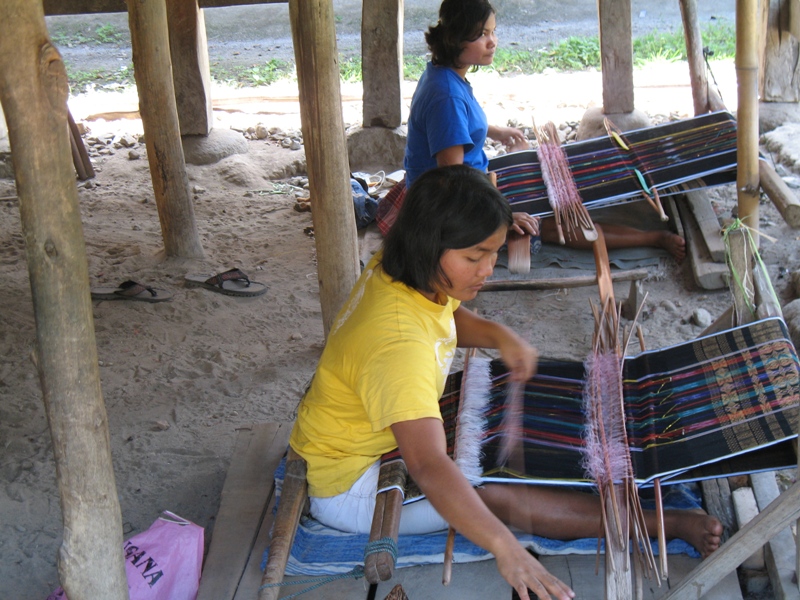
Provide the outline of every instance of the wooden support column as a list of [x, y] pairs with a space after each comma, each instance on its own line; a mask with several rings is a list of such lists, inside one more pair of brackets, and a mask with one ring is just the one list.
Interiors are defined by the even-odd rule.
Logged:
[[393, 129], [401, 125], [403, 66], [403, 30], [404, 0], [371, 0], [362, 4], [362, 67], [363, 89], [363, 127], [383, 127]]
[[696, 0], [680, 0], [680, 6], [684, 31], [694, 109], [695, 116], [715, 111], [724, 110], [725, 106], [716, 88], [709, 88], [705, 67], [705, 59], [703, 53], [702, 37], [698, 21]]
[[90, 298], [88, 268], [70, 147], [67, 104], [68, 86], [65, 68], [58, 51], [49, 42], [41, 3], [28, 0], [6, 0], [0, 4], [0, 99], [8, 126], [36, 321], [36, 347], [33, 357], [38, 371], [53, 444], [63, 520], [63, 538], [59, 554], [59, 578], [69, 598], [128, 599], [128, 592], [122, 548], [122, 523], [111, 458], [107, 417], [101, 391]]
[[759, 78], [760, 101], [765, 102], [797, 103], [800, 99], [800, 61], [797, 60], [800, 44], [791, 33], [790, 0], [764, 0], [768, 5], [767, 10], [763, 64], [763, 75]]
[[166, 253], [169, 257], [202, 258], [203, 251], [196, 225], [181, 140], [172, 77], [165, 0], [129, 0], [128, 6], [133, 62], [150, 170]]
[[197, 0], [167, 0], [167, 21], [175, 97], [181, 135], [207, 135], [213, 127], [213, 117], [211, 93], [211, 81], [206, 31], [203, 11], [199, 8]]
[[608, 114], [631, 113], [634, 109], [633, 66], [631, 13], [631, 0], [598, 0], [599, 30], [603, 93], [603, 113]]
[[340, 79], [332, 0], [289, 0], [289, 10], [297, 68], [302, 127], [307, 159], [309, 184], [312, 198], [312, 216], [317, 250], [318, 278], [324, 330], [327, 335], [338, 312], [345, 302], [359, 274], [358, 246], [353, 202], [349, 179], [349, 166], [341, 104]]
[[759, 62], [757, 42], [758, 38], [758, 0], [736, 0], [736, 53], [735, 62], [738, 86], [737, 153], [737, 185], [739, 218], [748, 226], [754, 230], [754, 238], [758, 247], [759, 212], [758, 208], [760, 192], [758, 157], [758, 66]]

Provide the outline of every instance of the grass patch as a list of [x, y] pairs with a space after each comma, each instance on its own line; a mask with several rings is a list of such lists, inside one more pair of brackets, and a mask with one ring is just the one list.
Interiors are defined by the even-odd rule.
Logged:
[[[599, 41], [597, 36], [584, 37], [572, 37], [538, 49], [519, 49], [514, 46], [498, 48], [491, 70], [501, 74], [538, 74], [549, 70], [564, 71], [576, 71], [601, 68]], [[216, 64], [211, 66], [212, 79], [240, 87], [265, 86], [282, 79], [296, 78], [295, 61], [272, 59], [262, 64], [223, 68]], [[673, 32], [653, 32], [633, 39], [634, 62], [637, 67], [656, 61], [674, 61], [687, 60], [682, 27]], [[731, 23], [714, 23], [702, 30], [703, 44], [715, 59], [732, 59], [735, 55], [735, 28]], [[131, 66], [112, 72], [73, 72], [67, 66], [68, 74], [73, 89], [82, 91], [93, 85], [128, 84], [133, 83]], [[113, 25], [100, 25], [89, 38], [81, 34], [73, 34], [69, 40], [59, 40], [54, 36], [55, 43], [122, 43], [126, 37]], [[343, 82], [362, 82], [362, 58], [358, 56], [339, 56], [340, 75]], [[427, 65], [427, 56], [405, 55], [404, 60], [404, 79], [414, 81], [418, 80]]]
[[238, 87], [250, 87], [267, 86], [279, 80], [294, 77], [295, 69], [293, 62], [276, 59], [271, 59], [265, 63], [247, 66], [238, 66], [223, 68], [216, 64], [210, 66], [212, 79]]
[[93, 70], [89, 71], [73, 70], [67, 63], [66, 67], [71, 93], [76, 94], [83, 93], [95, 87], [102, 87], [110, 90], [123, 88], [135, 84], [132, 64], [130, 64], [115, 71]]

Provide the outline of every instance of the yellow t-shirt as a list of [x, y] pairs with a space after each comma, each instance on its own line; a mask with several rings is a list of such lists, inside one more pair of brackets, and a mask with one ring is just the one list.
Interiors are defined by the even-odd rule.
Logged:
[[394, 423], [428, 417], [441, 418], [438, 405], [456, 348], [456, 332], [453, 314], [460, 302], [451, 298], [443, 305], [432, 302], [415, 290], [390, 278], [381, 268], [379, 251], [366, 267], [333, 325], [311, 385], [299, 406], [297, 419], [289, 443], [308, 463], [307, 479], [311, 497], [329, 497], [345, 492], [383, 454], [398, 447], [390, 427]]

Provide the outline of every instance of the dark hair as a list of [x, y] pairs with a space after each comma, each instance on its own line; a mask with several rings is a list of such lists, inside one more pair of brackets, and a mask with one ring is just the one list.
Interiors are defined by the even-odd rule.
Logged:
[[502, 227], [510, 227], [513, 222], [511, 208], [504, 196], [493, 185], [486, 174], [472, 167], [463, 164], [436, 168], [428, 171], [418, 177], [407, 192], [396, 221], [384, 241], [382, 265], [385, 272], [395, 280], [423, 292], [434, 292], [437, 287], [451, 285], [441, 268], [440, 260], [446, 250], [467, 248], [482, 242]]
[[456, 68], [461, 66], [458, 62], [458, 58], [461, 53], [463, 42], [473, 41], [479, 38], [486, 22], [495, 11], [491, 4], [486, 0], [443, 0], [439, 10], [439, 20], [437, 25], [430, 27], [425, 35], [426, 42], [432, 54], [432, 61], [434, 65]]

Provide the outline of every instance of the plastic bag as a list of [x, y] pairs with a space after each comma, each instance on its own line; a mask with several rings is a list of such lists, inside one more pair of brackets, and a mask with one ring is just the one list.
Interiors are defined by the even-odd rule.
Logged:
[[[123, 547], [130, 600], [196, 600], [201, 573], [204, 547], [204, 529], [166, 510], [148, 529], [132, 537], [124, 543]], [[49, 596], [47, 600], [67, 600], [67, 595], [59, 588]]]
[[351, 178], [351, 186], [354, 204], [357, 228], [361, 229], [367, 226], [374, 221], [378, 205], [377, 200], [371, 197], [368, 192], [366, 182], [362, 184], [355, 178]]

